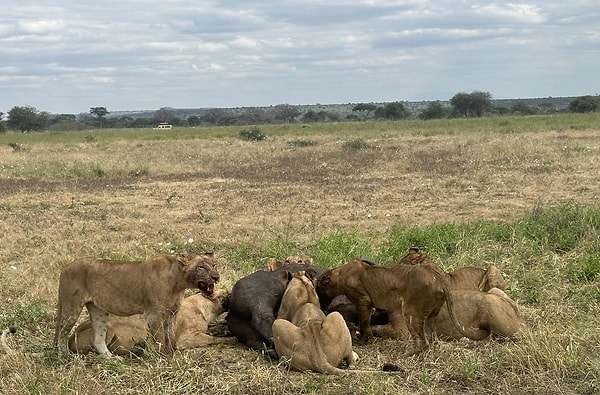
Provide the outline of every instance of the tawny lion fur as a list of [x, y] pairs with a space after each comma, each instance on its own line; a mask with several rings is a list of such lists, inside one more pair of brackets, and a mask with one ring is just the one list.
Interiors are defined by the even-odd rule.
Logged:
[[435, 265], [414, 265], [400, 264], [380, 266], [356, 259], [337, 268], [329, 270], [318, 279], [318, 296], [330, 300], [339, 295], [346, 295], [357, 308], [358, 313], [361, 340], [369, 341], [373, 335], [370, 324], [372, 308], [376, 308], [391, 311], [400, 309], [407, 324], [411, 339], [415, 341], [414, 349], [406, 351], [407, 356], [424, 350], [434, 339], [434, 321], [444, 302], [448, 303], [451, 318], [453, 322], [464, 335], [477, 340], [482, 336], [474, 331], [470, 332], [459, 323], [453, 313], [453, 302], [446, 273]]
[[[338, 313], [334, 312], [326, 316], [320, 308], [317, 294], [314, 286], [317, 276], [313, 270], [294, 272], [283, 296], [277, 319], [273, 323], [273, 339], [278, 356], [287, 358], [292, 368], [299, 371], [311, 371], [330, 374], [342, 374], [348, 372], [338, 368], [343, 359], [350, 366], [355, 363], [357, 356], [352, 350], [352, 342], [350, 333], [342, 316]], [[286, 271], [282, 275], [290, 275]]]
[[[178, 350], [190, 349], [220, 343], [231, 343], [236, 341], [234, 337], [217, 337], [207, 334], [209, 323], [226, 311], [230, 292], [223, 290], [218, 290], [210, 299], [200, 293], [184, 298], [175, 319], [174, 329], [176, 346]], [[126, 317], [110, 316], [106, 339], [109, 350], [114, 354], [122, 356], [130, 356], [141, 351], [148, 338], [148, 325], [143, 315], [135, 315]], [[69, 348], [72, 353], [87, 353], [94, 351], [91, 321], [87, 319], [79, 325], [69, 339]]]
[[[473, 267], [464, 267], [447, 274], [454, 299], [454, 313], [459, 322], [466, 327], [478, 331], [483, 340], [492, 335], [506, 338], [511, 337], [524, 328], [525, 325], [516, 303], [504, 292], [505, 282], [501, 273], [493, 264], [486, 270]], [[409, 336], [408, 328], [401, 310], [397, 310], [388, 312], [389, 324], [373, 326], [373, 332], [380, 337], [408, 340]], [[447, 341], [457, 340], [465, 336], [457, 330], [451, 319], [446, 305], [444, 305], [435, 320], [436, 333], [439, 339]], [[400, 263], [410, 265], [434, 265], [427, 255], [419, 252], [418, 248], [411, 248], [406, 256], [401, 259]]]
[[144, 262], [116, 261], [88, 258], [76, 260], [63, 268], [60, 276], [54, 346], [68, 352], [68, 337], [84, 306], [88, 309], [94, 335], [93, 346], [100, 355], [111, 355], [106, 343], [107, 326], [109, 314], [120, 316], [128, 316], [136, 314], [144, 314], [148, 322], [152, 338], [158, 343], [160, 351], [171, 356], [175, 349], [174, 318], [181, 304], [185, 289], [196, 288], [210, 296], [214, 291], [214, 286], [219, 280], [219, 274], [214, 264], [214, 258], [212, 252], [203, 255], [193, 254], [184, 255], [166, 254], [158, 255]]

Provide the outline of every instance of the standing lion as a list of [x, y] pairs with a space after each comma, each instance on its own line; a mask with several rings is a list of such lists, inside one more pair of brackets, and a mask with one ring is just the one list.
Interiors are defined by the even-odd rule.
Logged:
[[107, 327], [109, 314], [120, 316], [128, 316], [136, 314], [144, 314], [148, 322], [152, 337], [157, 341], [160, 350], [168, 355], [172, 355], [176, 347], [173, 322], [187, 288], [197, 288], [208, 296], [213, 294], [215, 284], [221, 279], [215, 266], [213, 253], [206, 253], [202, 255], [194, 254], [183, 255], [165, 254], [157, 255], [144, 262], [116, 261], [101, 259], [85, 258], [74, 261], [63, 268], [60, 275], [56, 323], [54, 341], [55, 347], [68, 351], [68, 337], [84, 306], [88, 309], [94, 336], [93, 344], [97, 352], [102, 355], [112, 355], [107, 347], [106, 341]]

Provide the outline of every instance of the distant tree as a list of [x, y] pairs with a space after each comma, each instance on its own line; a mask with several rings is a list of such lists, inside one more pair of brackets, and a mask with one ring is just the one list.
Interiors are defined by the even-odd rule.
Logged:
[[223, 109], [219, 108], [214, 108], [208, 110], [201, 118], [202, 121], [213, 125], [233, 125], [237, 123], [237, 119], [234, 115], [227, 111]]
[[156, 111], [153, 115], [152, 120], [156, 123], [170, 123], [175, 116], [172, 110], [166, 107], [163, 107]]
[[194, 126], [198, 126], [201, 124], [201, 120], [199, 116], [195, 115], [191, 115], [186, 118], [186, 120], [188, 125], [193, 127]]
[[527, 105], [522, 101], [517, 101], [516, 103], [511, 106], [511, 111], [514, 113], [524, 115], [533, 115], [537, 113], [538, 112], [536, 108]]
[[274, 106], [271, 110], [274, 119], [282, 122], [289, 123], [293, 122], [300, 114], [299, 109], [295, 106], [287, 104], [282, 104]]
[[439, 101], [435, 101], [429, 103], [425, 109], [419, 114], [419, 118], [425, 120], [432, 119], [436, 119], [447, 118], [450, 114], [450, 108], [444, 105]]
[[468, 117], [481, 117], [484, 113], [492, 108], [491, 95], [489, 92], [476, 91], [469, 94], [467, 93], [458, 93], [451, 98], [450, 101], [454, 114], [459, 116]]
[[312, 110], [308, 110], [302, 117], [302, 122], [320, 122], [335, 121], [339, 120], [339, 116], [337, 114], [323, 110], [316, 112]]
[[249, 107], [245, 108], [239, 118], [240, 118], [241, 123], [249, 125], [254, 125], [264, 123], [268, 123], [268, 119], [265, 110], [259, 107]]
[[511, 109], [507, 107], [501, 106], [496, 106], [493, 108], [494, 112], [495, 112], [500, 115], [507, 115], [511, 113]]
[[212, 108], [214, 109], [210, 109], [201, 117], [202, 121], [210, 124], [217, 125], [219, 124], [219, 120], [225, 116], [225, 112], [223, 109], [217, 108]]
[[135, 118], [132, 123], [131, 127], [138, 128], [143, 128], [150, 127], [157, 124], [156, 123], [152, 118], [146, 118], [138, 117], [140, 118]]
[[4, 124], [4, 113], [2, 112], [0, 112], [0, 133], [4, 133], [6, 130]]
[[103, 128], [103, 118], [110, 112], [105, 108], [107, 107], [91, 107], [89, 111], [89, 113], [97, 118], [99, 122], [100, 126], [100, 128]]
[[47, 128], [49, 121], [49, 113], [39, 111], [35, 108], [31, 106], [14, 106], [8, 113], [8, 125], [10, 128], [18, 130], [22, 132], [35, 131], [43, 130]]
[[55, 131], [71, 131], [80, 130], [86, 126], [77, 122], [77, 116], [73, 114], [58, 114], [50, 117], [49, 122], [49, 126], [48, 130]]
[[378, 107], [375, 111], [374, 117], [379, 118], [390, 119], [394, 120], [409, 118], [410, 112], [406, 108], [403, 103], [399, 102], [393, 102], [385, 104], [383, 107]]
[[542, 112], [547, 113], [553, 112], [556, 110], [554, 104], [550, 102], [543, 102], [538, 105], [538, 106]]
[[568, 107], [569, 111], [573, 112], [582, 113], [600, 111], [600, 96], [595, 96], [587, 95], [585, 96], [577, 97], [569, 103]]
[[174, 126], [187, 126], [187, 121], [183, 119], [176, 116], [172, 118], [171, 117], [170, 123]]
[[352, 113], [357, 113], [361, 115], [363, 119], [366, 119], [370, 117], [374, 114], [378, 107], [378, 106], [372, 103], [360, 103], [355, 105], [352, 109]]

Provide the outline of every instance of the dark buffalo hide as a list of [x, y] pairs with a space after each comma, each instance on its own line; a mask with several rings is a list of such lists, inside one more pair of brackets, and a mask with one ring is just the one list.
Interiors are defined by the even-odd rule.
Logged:
[[280, 305], [283, 294], [286, 288], [288, 279], [282, 272], [291, 273], [311, 268], [315, 270], [319, 276], [324, 273], [325, 269], [310, 265], [298, 264], [284, 266], [274, 271], [261, 270], [242, 278], [233, 286], [229, 303], [229, 311], [227, 317], [227, 324], [230, 331], [238, 340], [253, 349], [266, 354], [272, 358], [277, 359], [277, 355], [274, 349], [272, 327]]

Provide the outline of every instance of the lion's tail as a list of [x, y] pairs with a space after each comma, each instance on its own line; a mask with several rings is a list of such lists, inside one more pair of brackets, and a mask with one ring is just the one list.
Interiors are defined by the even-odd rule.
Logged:
[[492, 331], [479, 328], [465, 328], [458, 320], [455, 315], [454, 310], [453, 297], [451, 292], [447, 286], [444, 286], [443, 289], [445, 295], [448, 311], [452, 322], [462, 335], [470, 339], [475, 340], [483, 340], [490, 336], [491, 332]]
[[8, 344], [7, 340], [7, 336], [10, 332], [10, 334], [14, 334], [16, 332], [16, 328], [14, 327], [10, 327], [8, 328], [7, 328], [2, 331], [1, 340], [2, 347], [5, 353], [8, 354], [13, 354], [14, 352], [10, 347]]

